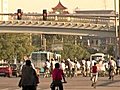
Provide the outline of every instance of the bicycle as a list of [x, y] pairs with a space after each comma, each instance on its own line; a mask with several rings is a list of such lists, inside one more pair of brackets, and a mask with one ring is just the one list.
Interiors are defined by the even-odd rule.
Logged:
[[115, 71], [113, 70], [111, 70], [110, 75], [113, 82], [114, 79]]
[[[55, 86], [55, 90], [59, 90], [59, 86]], [[68, 83], [66, 82], [61, 82], [64, 83]]]
[[[60, 90], [58, 85], [56, 85], [55, 88], [55, 90]], [[64, 83], [68, 83], [66, 82], [61, 82]]]
[[96, 80], [97, 82], [96, 77], [97, 79], [96, 75], [93, 75], [91, 79], [92, 81], [92, 85], [95, 89], [96, 87]]

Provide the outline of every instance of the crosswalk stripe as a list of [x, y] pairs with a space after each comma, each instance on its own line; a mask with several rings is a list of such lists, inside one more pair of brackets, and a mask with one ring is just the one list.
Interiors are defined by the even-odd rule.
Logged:
[[17, 90], [23, 90], [20, 88], [18, 89], [14, 89]]
[[0, 89], [1, 90], [23, 90], [20, 88], [15, 89], [9, 88], [3, 88], [5, 89]]
[[[14, 89], [10, 88], [6, 88], [4, 89], [0, 89], [1, 90], [22, 90], [22, 88], [18, 88]], [[37, 88], [37, 90], [50, 90], [50, 88], [45, 89]]]
[[[38, 90], [42, 90], [44, 89], [38, 88], [36, 89]], [[46, 89], [43, 90], [50, 90], [50, 88]], [[14, 89], [17, 90], [23, 90], [21, 89]]]
[[41, 90], [41, 88], [37, 88], [37, 90]]
[[46, 89], [43, 90], [50, 90], [50, 88]]
[[9, 88], [3, 88], [5, 89], [0, 89], [3, 90], [9, 90]]

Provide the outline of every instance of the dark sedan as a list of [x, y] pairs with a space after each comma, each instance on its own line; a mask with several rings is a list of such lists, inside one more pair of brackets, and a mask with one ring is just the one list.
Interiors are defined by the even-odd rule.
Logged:
[[12, 70], [12, 75], [17, 77], [20, 76], [20, 64], [10, 64], [10, 66]]

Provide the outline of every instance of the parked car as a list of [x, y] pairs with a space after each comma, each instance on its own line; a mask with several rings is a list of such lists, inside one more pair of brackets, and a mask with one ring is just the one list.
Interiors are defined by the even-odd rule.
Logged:
[[18, 64], [10, 64], [10, 66], [12, 70], [12, 75], [17, 77], [20, 76], [20, 65]]
[[9, 64], [7, 63], [0, 63], [0, 76], [4, 76], [11, 77], [12, 75], [12, 70]]

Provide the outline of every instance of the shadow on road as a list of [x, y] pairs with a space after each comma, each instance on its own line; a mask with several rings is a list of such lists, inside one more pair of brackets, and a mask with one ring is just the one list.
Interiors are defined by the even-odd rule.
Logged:
[[115, 80], [113, 81], [109, 80], [111, 81], [106, 81], [103, 83], [96, 85], [99, 86], [105, 86], [109, 87], [107, 86], [112, 87], [120, 87], [120, 85], [117, 85], [113, 86], [115, 85], [109, 86], [110, 85], [116, 83], [120, 83], [120, 80]]

